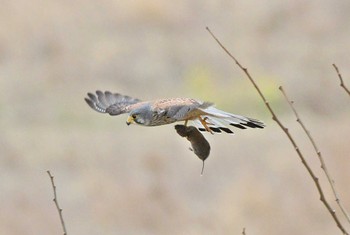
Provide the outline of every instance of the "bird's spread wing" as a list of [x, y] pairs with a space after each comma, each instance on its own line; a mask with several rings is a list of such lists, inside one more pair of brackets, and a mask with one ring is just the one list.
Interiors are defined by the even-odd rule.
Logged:
[[132, 105], [142, 102], [138, 99], [132, 98], [128, 96], [124, 96], [120, 94], [116, 93], [112, 93], [108, 91], [103, 92], [101, 91], [96, 91], [96, 95], [91, 93], [88, 93], [88, 98], [85, 98], [85, 100], [89, 106], [93, 109], [98, 112], [105, 113], [107, 113], [111, 115], [118, 115], [124, 113], [130, 112]]

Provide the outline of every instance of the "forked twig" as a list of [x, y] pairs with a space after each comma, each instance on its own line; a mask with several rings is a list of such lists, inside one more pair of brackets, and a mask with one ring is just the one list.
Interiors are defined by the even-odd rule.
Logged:
[[343, 87], [343, 88], [347, 93], [350, 97], [350, 90], [346, 87], [341, 74], [340, 73], [338, 67], [337, 68], [336, 64], [332, 64], [335, 69], [340, 80], [340, 86]]
[[321, 153], [310, 133], [309, 131], [304, 124], [298, 114], [294, 106], [294, 102], [288, 98], [288, 97], [282, 86], [279, 87], [279, 88], [290, 106], [297, 119], [296, 121], [299, 123], [306, 134], [312, 145], [318, 157], [321, 164], [321, 168], [322, 168], [330, 184], [336, 201], [339, 207], [349, 223], [350, 223], [350, 220], [349, 215], [346, 210], [343, 206], [339, 198], [338, 194], [336, 190], [334, 181], [330, 175]]
[[239, 62], [223, 45], [211, 31], [207, 26], [206, 29], [216, 41], [219, 45], [229, 56], [246, 75], [257, 91], [264, 102], [267, 108], [271, 114], [273, 119], [280, 127], [287, 136], [293, 146], [299, 157], [302, 163], [307, 170], [309, 174], [313, 180], [316, 187], [320, 195], [320, 199], [323, 203], [329, 212], [336, 223], [338, 227], [344, 234], [349, 235], [349, 234], [343, 226], [336, 214], [327, 201], [324, 195], [323, 190], [319, 182], [319, 179], [317, 178], [307, 162], [304, 157], [294, 139], [289, 132], [288, 128], [285, 127], [277, 117], [274, 112], [269, 103], [249, 73], [247, 68], [244, 68]]
[[49, 170], [47, 172], [50, 178], [54, 194], [54, 198], [53, 200], [56, 206], [60, 219], [63, 230], [64, 233], [62, 234], [67, 235], [65, 224], [63, 217], [62, 210], [59, 205], [57, 197], [56, 188], [54, 181], [54, 176], [52, 176]]

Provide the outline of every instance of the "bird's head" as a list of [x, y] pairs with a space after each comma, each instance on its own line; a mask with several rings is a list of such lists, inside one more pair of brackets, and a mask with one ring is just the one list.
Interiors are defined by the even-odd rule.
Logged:
[[152, 113], [149, 105], [145, 105], [131, 111], [127, 119], [126, 124], [129, 125], [133, 123], [146, 126], [150, 125], [150, 123], [152, 119]]

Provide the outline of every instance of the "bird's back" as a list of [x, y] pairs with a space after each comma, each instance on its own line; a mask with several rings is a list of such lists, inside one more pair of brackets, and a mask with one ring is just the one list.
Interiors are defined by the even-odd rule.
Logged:
[[195, 106], [200, 105], [200, 101], [199, 103], [197, 100], [189, 98], [164, 98], [166, 99], [161, 99], [155, 100], [150, 102], [153, 108], [166, 109], [170, 107], [177, 106]]

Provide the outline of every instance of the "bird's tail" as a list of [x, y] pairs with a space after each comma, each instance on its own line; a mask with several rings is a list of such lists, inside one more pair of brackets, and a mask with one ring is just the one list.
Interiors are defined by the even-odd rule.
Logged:
[[85, 98], [85, 100], [90, 107], [96, 111], [102, 113], [108, 113], [111, 115], [118, 115], [123, 113], [128, 112], [128, 111], [127, 107], [133, 104], [141, 102], [140, 101], [140, 100], [126, 96], [116, 93], [112, 93], [108, 91], [103, 92], [98, 90], [97, 92], [96, 90], [96, 95], [91, 93], [88, 93], [88, 98]]
[[[233, 134], [234, 132], [229, 128], [233, 126], [240, 129], [255, 128], [264, 128], [265, 124], [259, 120], [239, 115], [233, 114], [217, 109], [212, 106], [200, 110], [206, 113], [206, 115], [202, 115], [202, 119], [206, 122], [209, 128], [215, 133], [220, 133], [224, 132], [226, 133]], [[195, 120], [193, 125], [196, 125], [200, 131], [207, 131], [199, 120]]]

